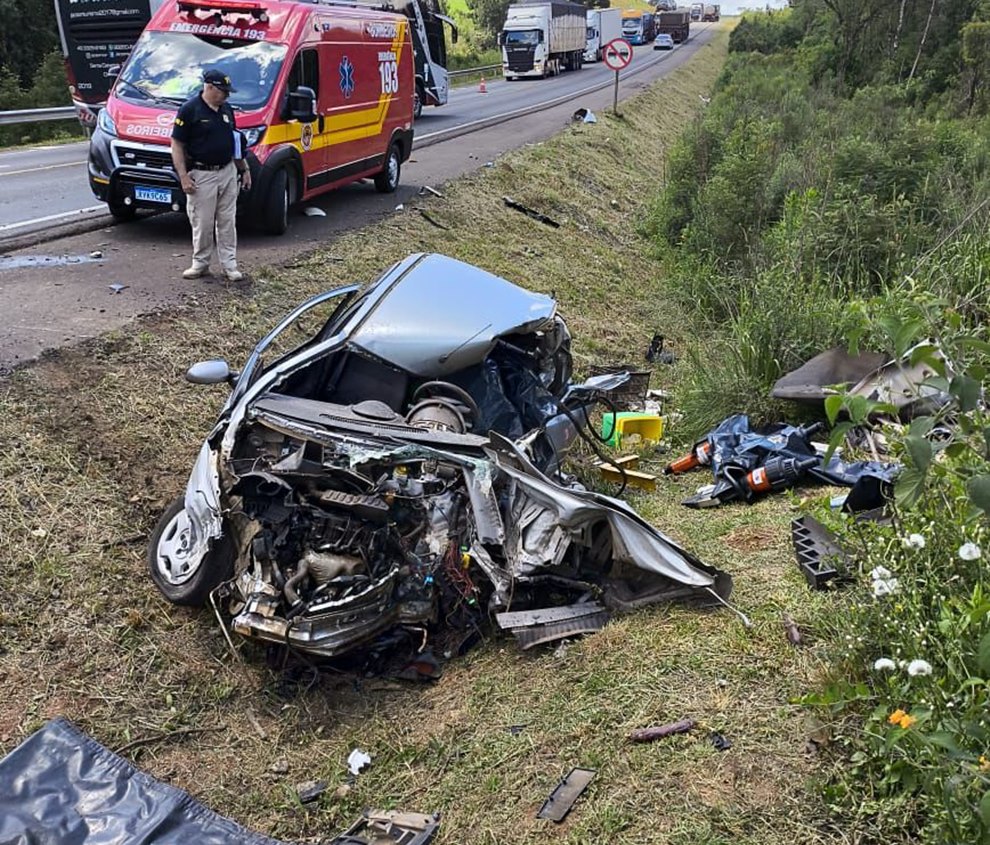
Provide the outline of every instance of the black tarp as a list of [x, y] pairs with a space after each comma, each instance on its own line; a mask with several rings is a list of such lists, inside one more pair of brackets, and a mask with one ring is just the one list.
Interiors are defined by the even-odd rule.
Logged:
[[65, 719], [57, 719], [32, 735], [0, 762], [0, 845], [194, 845], [287, 845], [253, 832], [205, 807], [182, 790], [154, 779], [83, 733]]

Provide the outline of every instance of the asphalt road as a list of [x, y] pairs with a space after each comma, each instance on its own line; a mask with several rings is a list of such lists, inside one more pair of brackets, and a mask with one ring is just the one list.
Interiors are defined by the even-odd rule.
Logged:
[[[190, 236], [185, 216], [168, 212], [120, 225], [97, 209], [86, 180], [83, 144], [71, 145], [0, 153], [0, 250], [9, 250], [0, 255], [0, 374], [51, 349], [90, 338], [124, 325], [142, 314], [191, 305], [201, 307], [211, 298], [230, 294], [211, 279], [190, 284], [179, 276], [189, 262]], [[275, 238], [249, 232], [241, 233], [238, 254], [240, 265], [250, 274], [264, 265], [276, 265], [331, 241], [335, 235], [398, 212], [396, 207], [415, 196], [424, 185], [436, 186], [478, 168], [508, 150], [545, 139], [560, 130], [579, 105], [598, 111], [611, 106], [613, 73], [602, 65], [586, 65], [582, 71], [546, 80], [488, 81], [486, 95], [473, 86], [455, 90], [446, 107], [426, 110], [416, 129], [418, 142], [410, 161], [404, 165], [399, 190], [393, 195], [379, 195], [370, 184], [355, 184], [307, 203], [325, 216], [305, 216], [296, 210], [287, 235]], [[708, 42], [713, 34], [710, 25], [670, 53], [640, 48], [620, 87], [620, 99], [631, 96], [683, 63]], [[505, 118], [506, 113], [560, 99], [562, 103], [521, 117]], [[34, 238], [36, 245], [16, 249], [13, 238]], [[52, 226], [67, 221], [77, 224], [74, 232]], [[455, 140], [440, 140], [450, 132], [461, 133]]]

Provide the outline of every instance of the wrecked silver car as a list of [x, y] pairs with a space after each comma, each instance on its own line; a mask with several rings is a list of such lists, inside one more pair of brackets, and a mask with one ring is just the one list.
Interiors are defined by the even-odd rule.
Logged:
[[[186, 375], [192, 382], [234, 385], [218, 422], [201, 449], [184, 494], [161, 516], [147, 553], [153, 580], [168, 600], [225, 609], [232, 629], [243, 635], [320, 656], [336, 656], [395, 631], [414, 631], [418, 640], [442, 629], [479, 630], [494, 617], [527, 645], [599, 628], [611, 613], [669, 600], [725, 601], [732, 579], [699, 561], [617, 499], [586, 490], [561, 470], [565, 453], [587, 427], [588, 412], [596, 400], [594, 386], [571, 384], [570, 335], [553, 299], [443, 255], [415, 254], [396, 264], [366, 289], [354, 284], [316, 296], [295, 310], [258, 344], [240, 374], [220, 360], [196, 364]], [[322, 307], [333, 311], [298, 347], [271, 360], [279, 340]]]

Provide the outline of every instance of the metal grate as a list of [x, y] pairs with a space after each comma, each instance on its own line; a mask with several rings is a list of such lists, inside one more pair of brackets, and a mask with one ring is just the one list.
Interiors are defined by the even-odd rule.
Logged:
[[140, 168], [173, 169], [171, 155], [169, 149], [159, 149], [136, 145], [117, 143], [114, 147], [114, 155], [119, 166], [132, 166]]

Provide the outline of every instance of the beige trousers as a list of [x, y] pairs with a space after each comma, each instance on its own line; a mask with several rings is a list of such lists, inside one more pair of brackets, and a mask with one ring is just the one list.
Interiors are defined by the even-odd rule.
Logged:
[[186, 197], [186, 208], [192, 229], [193, 251], [193, 266], [204, 269], [210, 265], [215, 249], [218, 254], [221, 270], [225, 272], [237, 269], [235, 216], [239, 187], [235, 163], [231, 162], [219, 171], [192, 169], [190, 173], [197, 189]]

